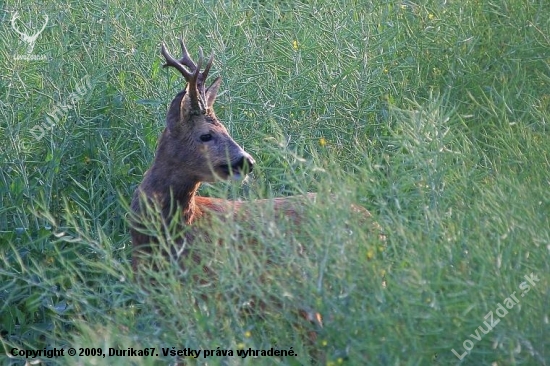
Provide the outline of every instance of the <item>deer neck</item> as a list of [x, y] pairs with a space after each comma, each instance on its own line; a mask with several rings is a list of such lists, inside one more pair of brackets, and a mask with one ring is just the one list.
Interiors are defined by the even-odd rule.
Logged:
[[[154, 200], [160, 204], [163, 215], [165, 219], [169, 219], [175, 214], [175, 210], [181, 210], [184, 221], [188, 225], [192, 223], [194, 217], [197, 210], [197, 206], [195, 201], [195, 197], [200, 186], [200, 182], [184, 181], [176, 180], [164, 174], [157, 175], [153, 166], [149, 175], [152, 184], [148, 184], [144, 179], [143, 186], [148, 194], [146, 195], [154, 197]], [[147, 190], [146, 187], [151, 187], [151, 190]]]
[[182, 174], [176, 174], [164, 164], [158, 164], [156, 161], [147, 173], [145, 178], [141, 186], [141, 190], [145, 192], [147, 196], [154, 199], [160, 206], [164, 217], [169, 221], [174, 215], [176, 210], [180, 210], [185, 224], [191, 224], [196, 213], [197, 207], [195, 200], [196, 193], [200, 186], [200, 182], [180, 176]]

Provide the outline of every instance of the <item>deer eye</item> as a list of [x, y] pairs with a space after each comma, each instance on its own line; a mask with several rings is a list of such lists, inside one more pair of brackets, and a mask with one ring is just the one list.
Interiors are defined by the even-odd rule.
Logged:
[[200, 140], [203, 142], [207, 142], [211, 140], [212, 140], [212, 135], [210, 134], [205, 134], [200, 136]]

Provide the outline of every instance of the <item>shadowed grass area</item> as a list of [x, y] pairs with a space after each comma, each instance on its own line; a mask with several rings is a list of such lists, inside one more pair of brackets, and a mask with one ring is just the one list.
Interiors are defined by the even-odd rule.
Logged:
[[[188, 364], [231, 365], [264, 364], [435, 365], [549, 365], [550, 178], [548, 121], [550, 117], [550, 9], [544, 1], [380, 2], [341, 1], [137, 2], [101, 1], [88, 4], [53, 0], [46, 2], [3, 1], [0, 30], [0, 324], [0, 358], [5, 364], [24, 365], [24, 358], [9, 356], [13, 348], [32, 350], [64, 348], [64, 357], [40, 358], [44, 364], [158, 365], [182, 361], [168, 351], [188, 349], [204, 351], [196, 360], [184, 357]], [[155, 281], [140, 287], [130, 268], [131, 247], [127, 222], [127, 203], [151, 162], [170, 100], [184, 86], [178, 74], [162, 68], [160, 41], [175, 49], [182, 35], [194, 56], [200, 47], [216, 55], [212, 73], [224, 78], [215, 111], [236, 141], [257, 160], [257, 168], [245, 182], [204, 185], [201, 195], [239, 199], [267, 198], [317, 192], [318, 200], [305, 206], [307, 219], [301, 231], [275, 219], [269, 209], [259, 210], [251, 226], [232, 221], [212, 226], [211, 238], [223, 238], [223, 244], [194, 243], [218, 275], [206, 283], [202, 268], [191, 266], [184, 271], [155, 253], [145, 274]], [[296, 316], [296, 307], [308, 307], [323, 313], [324, 325], [313, 345], [306, 338], [312, 326]], [[350, 214], [351, 202], [368, 208], [387, 236], [385, 242]], [[239, 357], [236, 350], [291, 349], [295, 356]], [[16, 11], [15, 25], [31, 34], [49, 18], [32, 51], [11, 26]], [[154, 356], [109, 356], [110, 348], [121, 350], [155, 348]], [[250, 299], [265, 299], [268, 307], [260, 314], [250, 309]], [[68, 347], [89, 349], [81, 356], [67, 356]]]

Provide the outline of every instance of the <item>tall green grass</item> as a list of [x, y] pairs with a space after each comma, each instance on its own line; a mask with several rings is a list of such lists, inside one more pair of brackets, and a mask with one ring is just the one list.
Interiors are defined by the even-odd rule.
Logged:
[[[549, 304], [550, 196], [549, 132], [550, 106], [550, 9], [544, 1], [379, 1], [258, 1], [64, 2], [53, 0], [45, 2], [8, 1], [1, 3], [0, 52], [0, 336], [0, 357], [5, 364], [24, 365], [24, 359], [7, 357], [11, 349], [77, 348], [156, 348], [159, 357], [63, 357], [42, 360], [47, 364], [166, 364], [177, 359], [162, 356], [161, 348], [217, 350], [292, 348], [298, 356], [253, 358], [225, 357], [199, 358], [196, 364], [225, 365], [261, 364], [438, 365], [548, 365], [550, 358]], [[202, 269], [190, 267], [187, 272], [155, 255], [147, 272], [154, 284], [139, 286], [130, 268], [131, 247], [127, 222], [127, 203], [152, 159], [169, 101], [184, 86], [180, 75], [163, 69], [158, 46], [163, 40], [174, 50], [181, 35], [196, 56], [199, 46], [216, 55], [213, 72], [224, 79], [216, 110], [231, 134], [258, 162], [253, 175], [242, 184], [222, 183], [202, 186], [201, 195], [255, 200], [318, 191], [318, 201], [306, 206], [307, 220], [301, 233], [275, 219], [269, 211], [259, 212], [254, 230], [237, 222], [212, 226], [212, 238], [224, 238], [224, 246], [196, 243], [218, 275], [208, 286], [197, 280]], [[65, 106], [85, 76], [92, 85], [61, 118], [38, 142], [30, 131], [58, 107]], [[16, 60], [16, 55], [26, 55], [28, 45], [13, 31], [10, 20], [17, 10], [21, 27], [39, 27], [48, 14], [48, 26], [37, 39], [32, 54], [48, 60]], [[520, 301], [479, 341], [472, 337], [487, 315], [514, 292]], [[311, 326], [294, 315], [297, 307], [310, 307], [324, 314], [324, 326], [313, 346], [306, 339]], [[387, 236], [385, 243], [351, 215], [348, 208], [353, 201], [368, 208]], [[261, 315], [247, 310], [247, 302], [254, 298], [273, 299]], [[540, 279], [522, 298], [520, 285], [531, 272]], [[462, 354], [470, 343], [474, 346], [460, 361], [452, 351]], [[254, 239], [254, 247], [243, 246], [243, 239]]]

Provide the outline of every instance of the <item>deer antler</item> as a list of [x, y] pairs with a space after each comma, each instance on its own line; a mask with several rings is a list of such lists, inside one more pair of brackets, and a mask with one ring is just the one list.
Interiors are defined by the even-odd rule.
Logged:
[[12, 16], [11, 21], [12, 29], [13, 27], [14, 31], [23, 37], [27, 37], [29, 36], [25, 34], [27, 33], [22, 32], [16, 27], [15, 22], [20, 18], [17, 11]]
[[161, 52], [167, 62], [162, 67], [167, 67], [171, 66], [176, 68], [183, 76], [188, 83], [188, 90], [193, 109], [202, 112], [206, 110], [205, 95], [205, 82], [212, 64], [214, 57], [213, 52], [207, 63], [205, 69], [202, 73], [200, 71], [203, 59], [203, 53], [202, 48], [199, 48], [199, 60], [197, 64], [192, 60], [182, 39], [180, 41], [182, 52], [182, 58], [178, 60], [176, 59], [168, 52], [164, 43], [162, 43]]
[[37, 38], [44, 30], [47, 25], [49, 18], [47, 14], [44, 17], [45, 21], [41, 29], [31, 36], [19, 30], [16, 25], [16, 21], [20, 18], [17, 10], [13, 15], [11, 19], [11, 24], [14, 31], [20, 35], [23, 41], [28, 43], [28, 53], [32, 53]]

